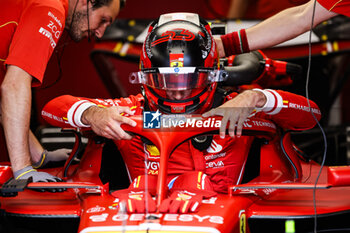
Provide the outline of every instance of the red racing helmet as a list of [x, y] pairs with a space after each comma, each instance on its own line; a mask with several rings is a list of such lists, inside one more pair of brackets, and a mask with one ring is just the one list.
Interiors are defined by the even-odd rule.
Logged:
[[131, 73], [130, 80], [133, 83], [142, 83], [144, 96], [151, 110], [159, 109], [162, 113], [199, 113], [203, 112], [211, 106], [216, 87], [218, 82], [224, 79], [224, 72], [219, 69], [218, 57], [215, 44], [212, 36], [209, 24], [196, 14], [188, 13], [172, 13], [162, 15], [150, 25], [146, 39], [143, 46], [140, 62], [141, 71], [136, 73]]

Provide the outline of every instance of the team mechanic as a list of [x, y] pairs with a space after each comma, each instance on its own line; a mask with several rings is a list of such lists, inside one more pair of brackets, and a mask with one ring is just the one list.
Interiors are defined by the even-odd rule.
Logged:
[[[151, 111], [159, 110], [164, 114], [176, 114], [191, 113], [208, 115], [222, 115], [223, 119], [219, 135], [208, 137], [209, 143], [193, 139], [185, 142], [176, 148], [169, 160], [168, 170], [169, 188], [173, 187], [171, 196], [162, 205], [162, 211], [178, 212], [195, 211], [198, 206], [191, 208], [178, 204], [170, 204], [177, 199], [180, 191], [188, 191], [196, 201], [212, 195], [212, 191], [223, 193], [227, 193], [228, 186], [240, 182], [240, 175], [243, 171], [243, 165], [254, 137], [241, 135], [243, 124], [247, 117], [253, 113], [257, 116], [271, 120], [284, 129], [301, 130], [311, 129], [316, 123], [310, 112], [307, 101], [304, 97], [283, 91], [254, 89], [245, 91], [239, 94], [235, 93], [228, 94], [218, 87], [218, 59], [214, 42], [208, 24], [197, 15], [168, 14], [151, 24], [141, 55], [141, 71], [133, 74], [143, 83], [142, 94], [118, 99], [92, 99], [75, 97], [66, 95], [55, 98], [47, 104], [42, 111], [43, 118], [52, 125], [63, 127], [89, 127], [99, 135], [113, 139], [121, 153], [128, 169], [130, 176], [134, 183], [130, 186], [129, 191], [142, 186], [146, 168], [149, 178], [158, 175], [159, 153], [156, 147], [137, 136], [133, 138], [120, 128], [121, 123], [133, 126], [137, 124], [126, 116], [135, 114], [140, 115], [144, 110]], [[128, 208], [129, 212], [142, 212], [142, 202]], [[311, 101], [311, 109], [319, 119], [320, 112], [316, 104]], [[229, 135], [225, 135], [225, 128], [229, 121]], [[122, 193], [117, 190], [116, 197], [123, 197]], [[149, 183], [154, 185], [154, 179], [150, 178]], [[235, 133], [235, 123], [237, 123], [237, 133]]]
[[[341, 14], [350, 17], [350, 0], [310, 0], [310, 1], [302, 5], [286, 9], [275, 15], [250, 28], [237, 31], [215, 38], [218, 48], [220, 57], [223, 57], [248, 52], [252, 50], [262, 49], [274, 46], [291, 39], [310, 30], [312, 20], [313, 18], [313, 26], [315, 26], [322, 22], [339, 14]], [[315, 7], [315, 12], [313, 15], [314, 5]]]
[[[14, 175], [16, 179], [26, 179], [33, 176], [33, 181], [60, 181], [60, 179], [44, 172], [37, 172], [31, 165], [39, 167], [51, 160], [64, 159], [68, 156], [66, 151], [46, 152], [41, 146], [29, 128], [31, 104], [31, 87], [39, 86], [42, 82], [47, 63], [65, 27], [69, 31], [70, 36], [75, 42], [93, 34], [98, 37], [102, 36], [106, 28], [116, 17], [125, 0], [6, 0], [0, 0], [1, 7], [0, 12], [0, 70], [2, 123], [4, 130], [8, 152]], [[53, 189], [52, 191], [62, 191]]]

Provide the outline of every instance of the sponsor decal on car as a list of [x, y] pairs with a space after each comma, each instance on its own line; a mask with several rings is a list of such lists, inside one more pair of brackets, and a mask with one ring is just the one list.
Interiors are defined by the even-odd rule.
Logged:
[[241, 233], [246, 233], [246, 215], [244, 210], [241, 210], [239, 214], [240, 222], [239, 226], [240, 232]]
[[158, 217], [156, 218], [161, 218], [164, 220], [162, 221], [176, 222], [180, 221], [181, 222], [195, 222], [202, 223], [206, 222], [218, 224], [224, 224], [224, 219], [222, 216], [208, 215], [202, 216], [195, 214], [129, 214], [119, 214], [111, 215], [107, 213], [100, 213], [102, 214], [94, 215], [90, 216], [89, 219], [93, 222], [102, 222], [109, 221], [110, 219], [115, 222], [130, 221], [143, 221], [147, 217], [150, 215]]
[[90, 208], [87, 210], [85, 211], [88, 213], [96, 213], [105, 211], [106, 208], [104, 207], [98, 206], [97, 204], [97, 206]]

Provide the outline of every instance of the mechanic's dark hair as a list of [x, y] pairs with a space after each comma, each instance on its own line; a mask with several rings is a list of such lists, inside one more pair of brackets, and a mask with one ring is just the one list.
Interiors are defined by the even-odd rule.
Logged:
[[[108, 5], [113, 1], [111, 0], [87, 0], [91, 2], [94, 9], [100, 8], [100, 7]], [[125, 6], [126, 0], [120, 0], [120, 9], [121, 9]]]

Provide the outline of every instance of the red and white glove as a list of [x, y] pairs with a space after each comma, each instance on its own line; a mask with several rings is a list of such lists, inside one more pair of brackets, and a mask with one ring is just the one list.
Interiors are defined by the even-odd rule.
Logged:
[[116, 191], [112, 193], [113, 196], [119, 198], [119, 202], [125, 201], [126, 207], [128, 213], [143, 213], [147, 212], [152, 213], [156, 211], [156, 203], [153, 199], [149, 192], [141, 191], [137, 191], [137, 192], [126, 189], [127, 190], [122, 190]]
[[[153, 199], [151, 195], [155, 195], [156, 191], [157, 180], [157, 176], [150, 175], [146, 176], [144, 175], [136, 177], [127, 190], [119, 190], [112, 193], [113, 196], [118, 198], [120, 202], [125, 201], [126, 207], [128, 213], [143, 213], [147, 212], [151, 213], [156, 211], [156, 203], [154, 199]], [[147, 176], [147, 181], [146, 179]], [[147, 185], [147, 190], [146, 188]]]
[[203, 195], [198, 194], [189, 192], [185, 190], [181, 191], [176, 191], [172, 192], [171, 196], [163, 201], [162, 202], [160, 206], [159, 211], [163, 213], [182, 213], [197, 212], [202, 201], [203, 197]]
[[177, 177], [173, 184], [171, 188], [171, 194], [169, 198], [163, 200], [158, 210], [163, 213], [182, 213], [197, 212], [202, 202], [203, 198], [209, 198], [215, 196], [216, 194], [208, 177], [202, 172], [192, 171], [193, 172], [188, 172]]

